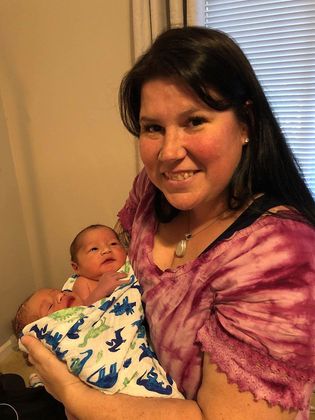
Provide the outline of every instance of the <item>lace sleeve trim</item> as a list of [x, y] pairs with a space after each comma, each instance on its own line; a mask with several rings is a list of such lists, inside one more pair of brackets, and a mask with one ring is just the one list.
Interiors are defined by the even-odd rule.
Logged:
[[234, 383], [238, 385], [240, 391], [250, 391], [254, 396], [255, 400], [265, 400], [271, 405], [279, 405], [284, 409], [307, 410], [307, 400], [305, 397], [305, 389], [309, 388], [315, 381], [315, 376], [314, 371], [300, 369], [283, 362], [276, 360], [265, 354], [263, 354], [229, 335], [216, 324], [215, 320], [212, 319], [198, 331], [197, 339], [202, 345], [202, 350], [209, 353], [213, 362], [217, 365], [218, 370], [226, 374], [229, 383]]

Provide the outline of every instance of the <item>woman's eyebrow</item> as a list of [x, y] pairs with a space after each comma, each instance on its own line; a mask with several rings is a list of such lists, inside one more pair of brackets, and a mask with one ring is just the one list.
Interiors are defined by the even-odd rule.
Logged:
[[[189, 108], [178, 114], [178, 117], [181, 118], [186, 118], [192, 114], [199, 112], [208, 111], [208, 108], [199, 106], [201, 107], [193, 107]], [[150, 123], [158, 121], [162, 118], [158, 116], [148, 116], [144, 114], [145, 115], [141, 115], [139, 121], [141, 122]]]
[[141, 116], [139, 120], [139, 122], [146, 123], [152, 123], [158, 121], [159, 118], [156, 117], [156, 118], [144, 116]]

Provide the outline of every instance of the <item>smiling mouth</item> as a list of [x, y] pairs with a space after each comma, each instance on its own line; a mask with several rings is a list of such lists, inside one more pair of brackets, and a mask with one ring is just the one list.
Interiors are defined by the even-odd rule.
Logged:
[[179, 172], [164, 172], [164, 176], [169, 180], [174, 181], [179, 181], [186, 180], [192, 177], [196, 172], [197, 171], [183, 171]]

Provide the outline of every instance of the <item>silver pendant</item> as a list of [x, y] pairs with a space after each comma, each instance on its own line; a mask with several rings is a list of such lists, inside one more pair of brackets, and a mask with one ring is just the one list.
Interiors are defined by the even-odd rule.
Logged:
[[191, 238], [191, 234], [185, 234], [185, 239], [180, 240], [177, 245], [175, 251], [175, 253], [176, 257], [181, 258], [185, 255], [187, 247], [187, 243], [190, 238]]
[[181, 258], [185, 255], [186, 250], [187, 246], [187, 241], [184, 239], [183, 239], [179, 241], [176, 247], [175, 252], [176, 257]]

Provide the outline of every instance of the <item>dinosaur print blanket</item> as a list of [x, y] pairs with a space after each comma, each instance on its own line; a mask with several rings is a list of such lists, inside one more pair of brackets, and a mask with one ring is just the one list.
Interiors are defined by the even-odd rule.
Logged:
[[[61, 360], [66, 362], [69, 370], [87, 384], [108, 394], [121, 393], [136, 396], [184, 398], [177, 389], [175, 382], [168, 376], [159, 363], [154, 352], [148, 342], [144, 325], [144, 317], [139, 284], [128, 264], [130, 282], [117, 288], [110, 296], [103, 299], [90, 306], [79, 306], [61, 310], [27, 325], [23, 330], [23, 334], [33, 335], [37, 338]], [[25, 349], [20, 342], [21, 350]]]

